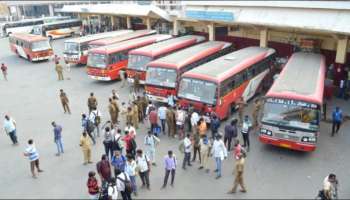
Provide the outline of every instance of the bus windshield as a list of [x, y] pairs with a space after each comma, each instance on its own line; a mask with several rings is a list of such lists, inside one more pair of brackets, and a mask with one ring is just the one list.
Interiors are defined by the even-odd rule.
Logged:
[[146, 71], [146, 66], [151, 60], [152, 62], [152, 58], [147, 56], [139, 55], [129, 54], [128, 67], [130, 69], [138, 70], [142, 71]]
[[88, 57], [87, 66], [91, 67], [102, 68], [106, 68], [107, 64], [107, 56], [105, 54], [89, 53]]
[[278, 100], [267, 99], [266, 103], [265, 103], [262, 121], [263, 122], [274, 124], [278, 126], [285, 126], [293, 128], [299, 128], [313, 131], [317, 131], [319, 126], [319, 116], [320, 108], [315, 104], [307, 103], [298, 101], [290, 100], [282, 100], [276, 101]]
[[65, 46], [64, 47], [64, 52], [67, 53], [78, 53], [79, 51], [79, 47], [78, 43], [68, 42], [64, 43]]
[[50, 49], [51, 47], [48, 40], [44, 40], [44, 41], [33, 42], [31, 46], [32, 51], [40, 51]]
[[215, 83], [196, 79], [187, 78], [183, 78], [180, 83], [179, 89], [178, 96], [184, 98], [201, 102], [214, 105], [216, 104], [216, 96], [217, 86]]
[[175, 70], [173, 69], [162, 68], [156, 67], [148, 67], [147, 71], [146, 80], [146, 84], [154, 85], [159, 86], [169, 87], [174, 88], [176, 87], [176, 81], [177, 75]]

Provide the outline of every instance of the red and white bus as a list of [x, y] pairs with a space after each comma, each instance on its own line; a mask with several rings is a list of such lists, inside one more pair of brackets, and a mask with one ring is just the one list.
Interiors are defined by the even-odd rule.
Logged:
[[241, 96], [245, 100], [252, 98], [259, 90], [261, 83], [269, 72], [275, 55], [275, 50], [270, 48], [252, 47], [249, 47], [236, 51], [218, 58], [212, 61], [184, 73], [181, 77], [178, 94], [180, 105], [187, 107], [191, 103], [196, 110], [207, 112], [214, 111], [220, 119], [223, 119], [229, 117], [236, 107], [236, 103]]
[[119, 30], [117, 31], [107, 32], [90, 35], [75, 38], [66, 40], [64, 43], [64, 59], [66, 63], [71, 64], [86, 64], [87, 62], [88, 46], [89, 42], [100, 39], [104, 38], [108, 38], [116, 36], [118, 36], [126, 34], [133, 32], [132, 30]]
[[136, 72], [139, 74], [140, 83], [144, 85], [146, 74], [146, 65], [150, 62], [154, 60], [174, 52], [202, 42], [206, 39], [202, 36], [191, 35], [187, 35], [158, 43], [130, 51], [129, 54], [129, 60], [127, 69], [128, 81], [133, 83]]
[[53, 52], [52, 48], [47, 37], [44, 37], [39, 35], [35, 35], [23, 33], [13, 33], [9, 38], [10, 46], [11, 50], [19, 56], [29, 60], [30, 61], [36, 61], [47, 60], [51, 58], [52, 58]]
[[91, 41], [89, 44], [89, 49], [105, 46], [128, 40], [145, 36], [150, 35], [152, 35], [158, 33], [154, 30], [138, 30], [127, 34], [113, 37], [105, 38], [97, 40]]
[[261, 120], [262, 125], [260, 131], [259, 138], [262, 143], [270, 144], [281, 147], [302, 151], [314, 151], [316, 147], [317, 138], [319, 134], [321, 110], [323, 99], [325, 72], [326, 69], [324, 56], [319, 54], [298, 52], [293, 54], [279, 76], [275, 81], [271, 88], [266, 95], [263, 113]]
[[178, 82], [181, 74], [194, 68], [228, 53], [232, 52], [233, 48], [231, 43], [218, 41], [209, 41], [185, 49], [161, 58], [151, 62], [147, 66], [146, 78], [145, 85], [145, 90], [147, 95], [150, 100], [162, 102], [167, 103], [167, 96], [171, 94], [176, 96], [178, 87]]
[[120, 78], [119, 74], [121, 70], [125, 70], [128, 64], [128, 52], [133, 49], [138, 48], [158, 42], [172, 38], [172, 35], [167, 35], [157, 34], [129, 40], [106, 46], [91, 49], [88, 54], [87, 71], [88, 75], [93, 79], [106, 81], [115, 80]]

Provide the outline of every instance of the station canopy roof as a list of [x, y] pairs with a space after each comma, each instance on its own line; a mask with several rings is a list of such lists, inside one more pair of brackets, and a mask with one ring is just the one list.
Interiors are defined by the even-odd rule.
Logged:
[[78, 5], [64, 5], [64, 7], [63, 8], [59, 10], [59, 12], [70, 13], [75, 13], [96, 14], [109, 15], [124, 16], [147, 17], [158, 18], [162, 18], [168, 21], [173, 21], [170, 17], [167, 12], [153, 5], [143, 5], [127, 3], [128, 4], [112, 4]]
[[[193, 11], [214, 12], [225, 12], [232, 16], [231, 19], [224, 21], [218, 20], [218, 22], [226, 22], [230, 24], [245, 24], [261, 26], [288, 28], [301, 29], [320, 32], [328, 32], [340, 34], [350, 35], [350, 2], [344, 1], [184, 1], [183, 4], [187, 11]], [[182, 20], [192, 19], [184, 14], [181, 18]], [[208, 21], [203, 19], [196, 19], [202, 21]], [[199, 14], [203, 16], [203, 12]], [[201, 17], [198, 13], [197, 16]]]

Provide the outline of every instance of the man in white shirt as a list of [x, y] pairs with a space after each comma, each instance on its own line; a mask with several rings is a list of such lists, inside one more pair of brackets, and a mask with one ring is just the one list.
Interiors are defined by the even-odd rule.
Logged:
[[221, 176], [221, 170], [222, 160], [226, 159], [227, 157], [227, 150], [224, 144], [224, 143], [221, 138], [221, 135], [217, 134], [215, 137], [215, 140], [214, 140], [211, 152], [211, 154], [215, 159], [216, 164], [216, 168], [215, 172], [217, 172], [217, 176], [216, 179], [220, 178]]
[[166, 113], [167, 109], [163, 104], [162, 106], [158, 108], [158, 115], [159, 119], [161, 122], [162, 131], [165, 136], [165, 132], [166, 118]]
[[137, 153], [136, 158], [136, 162], [137, 166], [139, 169], [139, 173], [142, 183], [142, 187], [148, 186], [147, 187], [147, 189], [151, 190], [150, 189], [149, 174], [151, 170], [150, 165], [150, 159], [145, 155], [141, 149], [138, 149], [136, 153]]
[[330, 174], [324, 179], [323, 184], [323, 192], [326, 198], [330, 200], [332, 199], [336, 199], [337, 197], [337, 186], [338, 182], [335, 174]]
[[176, 112], [176, 125], [179, 138], [180, 139], [181, 139], [184, 137], [185, 129], [184, 131], [186, 117], [186, 113], [182, 108], [178, 108]]
[[116, 169], [116, 184], [117, 190], [121, 192], [122, 198], [124, 200], [131, 200], [131, 193], [130, 188], [128, 188], [127, 184], [130, 184], [130, 179], [126, 172], [121, 172], [121, 170], [120, 169]]
[[155, 148], [157, 144], [159, 144], [160, 141], [159, 138], [154, 135], [153, 135], [151, 131], [148, 131], [148, 133], [145, 137], [144, 139], [144, 143], [146, 147], [146, 154], [150, 159], [152, 163], [153, 166], [156, 166], [155, 157], [156, 152], [156, 148]]
[[191, 116], [191, 120], [192, 132], [194, 134], [196, 134], [197, 128], [197, 124], [200, 118], [199, 117], [198, 113], [195, 111], [194, 111]]
[[5, 119], [3, 125], [5, 131], [7, 135], [9, 135], [10, 138], [13, 143], [13, 145], [18, 145], [18, 143], [16, 133], [16, 124], [15, 120], [10, 117], [7, 115], [5, 115]]
[[94, 136], [95, 138], [97, 133], [97, 137], [101, 136], [100, 135], [100, 125], [102, 116], [100, 111], [96, 108], [95, 108], [93, 109], [92, 110], [92, 111], [89, 116], [89, 120], [95, 125], [95, 128], [93, 132]]
[[127, 131], [130, 135], [131, 133], [132, 137], [134, 137], [135, 139], [136, 135], [136, 131], [134, 127], [131, 125], [133, 124], [127, 123], [127, 125], [124, 130], [126, 132]]
[[183, 162], [182, 167], [185, 171], [186, 167], [186, 162], [188, 166], [192, 166], [190, 162], [192, 146], [192, 143], [190, 139], [190, 134], [187, 134], [183, 141], [184, 151], [184, 158]]

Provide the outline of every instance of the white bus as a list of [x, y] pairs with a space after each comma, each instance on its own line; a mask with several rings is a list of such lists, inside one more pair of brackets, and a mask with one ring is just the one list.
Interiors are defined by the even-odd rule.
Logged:
[[72, 19], [68, 20], [65, 20], [47, 23], [39, 25], [37, 25], [33, 27], [33, 31], [32, 33], [37, 35], [41, 35], [45, 36], [49, 38], [49, 40], [66, 37], [80, 34], [82, 26], [82, 21], [78, 19]]
[[1, 31], [1, 35], [6, 36], [8, 36], [13, 33], [31, 33], [35, 25], [39, 25], [41, 24], [48, 23], [61, 20], [66, 20], [70, 18], [71, 17], [63, 16], [58, 16], [54, 17], [48, 17], [33, 19], [26, 19], [18, 21], [11, 22], [7, 22], [3, 24], [2, 23]]

